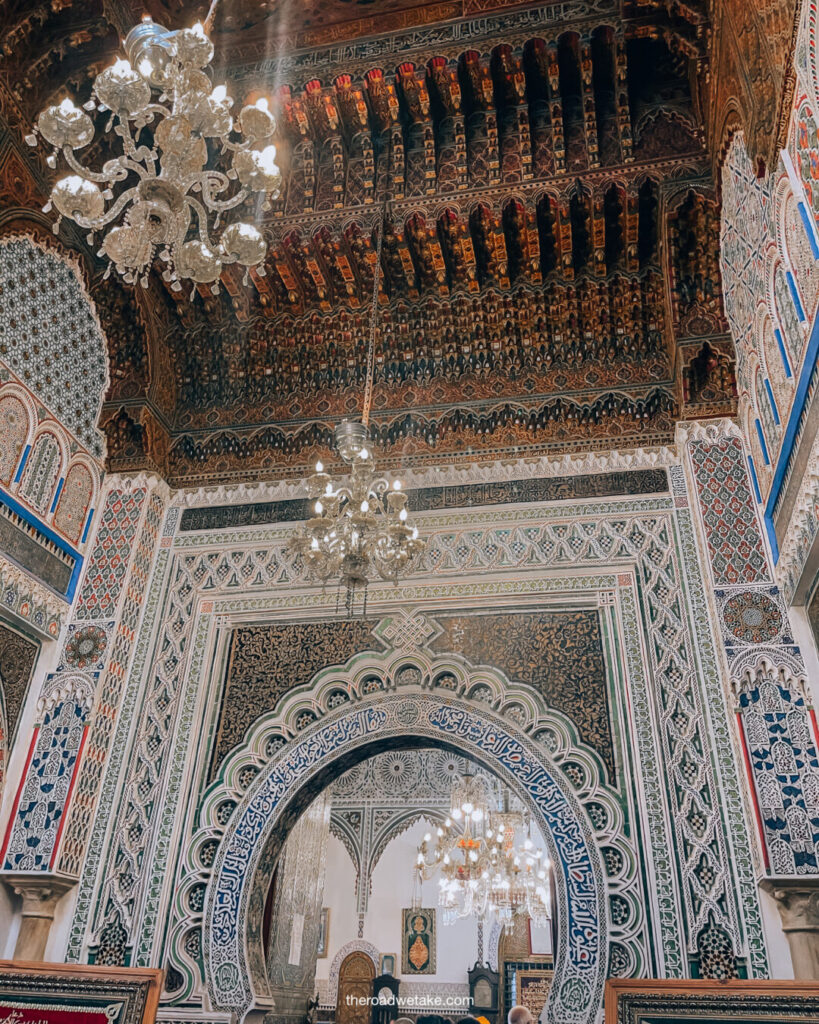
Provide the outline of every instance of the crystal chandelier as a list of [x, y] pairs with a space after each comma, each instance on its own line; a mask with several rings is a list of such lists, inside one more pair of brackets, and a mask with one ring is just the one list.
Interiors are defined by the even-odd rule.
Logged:
[[365, 614], [368, 581], [378, 577], [395, 583], [425, 546], [408, 517], [407, 497], [398, 478], [392, 481], [376, 472], [375, 461], [369, 443], [369, 423], [374, 377], [375, 347], [385, 204], [379, 223], [373, 281], [373, 297], [367, 358], [366, 380], [361, 421], [343, 421], [334, 429], [336, 451], [349, 467], [348, 476], [336, 484], [319, 461], [305, 483], [313, 514], [293, 540], [292, 547], [302, 558], [311, 575], [323, 583], [336, 578], [345, 589], [347, 610], [352, 613], [357, 591], [363, 591]]
[[[99, 256], [108, 259], [107, 277], [113, 265], [128, 283], [139, 280], [145, 288], [155, 254], [164, 262], [163, 276], [173, 290], [181, 291], [183, 279], [217, 286], [224, 264], [238, 263], [263, 275], [267, 244], [257, 226], [244, 220], [232, 220], [223, 228], [221, 222], [253, 195], [263, 196], [262, 209], [281, 192], [281, 177], [272, 140], [277, 125], [264, 97], [243, 108], [235, 121], [225, 85], [213, 85], [208, 68], [215, 51], [202, 23], [172, 33], [147, 17], [126, 36], [124, 47], [128, 59], [119, 59], [95, 78], [91, 99], [82, 110], [68, 97], [42, 111], [27, 142], [36, 147], [38, 134], [54, 148], [46, 160], [54, 168], [61, 151], [71, 173], [57, 182], [43, 211], [57, 210], [56, 234], [62, 215], [89, 231], [88, 242], [94, 243], [94, 233], [103, 233]], [[104, 131], [109, 138], [117, 137], [120, 153], [96, 171], [81, 163], [74, 152], [91, 144], [96, 132], [90, 113], [97, 111], [109, 114]], [[217, 143], [225, 157], [225, 170], [215, 169]]]
[[[498, 808], [489, 782], [484, 776], [474, 775], [453, 782], [450, 814], [436, 832], [426, 834], [417, 854], [417, 873], [424, 880], [439, 873], [439, 901], [445, 925], [470, 915], [485, 921], [494, 917], [505, 930], [511, 930], [515, 917], [529, 917], [536, 926], [546, 927], [551, 916], [550, 863], [528, 834], [530, 823], [525, 812], [511, 808], [508, 794], [504, 794], [502, 808]], [[524, 839], [517, 838], [522, 831]]]

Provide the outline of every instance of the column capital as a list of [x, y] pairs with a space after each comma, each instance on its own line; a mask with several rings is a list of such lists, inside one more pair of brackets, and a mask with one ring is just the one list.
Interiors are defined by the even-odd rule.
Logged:
[[0, 880], [15, 894], [23, 898], [23, 916], [53, 918], [55, 907], [58, 900], [77, 884], [77, 879], [58, 873], [34, 872], [0, 872]]
[[0, 872], [0, 878], [11, 891], [22, 898], [21, 921], [14, 952], [15, 960], [42, 961], [45, 956], [50, 932], [59, 900], [77, 883], [77, 879], [58, 873], [34, 872]]
[[760, 888], [771, 895], [778, 905], [783, 931], [787, 938], [790, 949], [795, 979], [819, 979], [819, 876], [773, 876], [760, 881]]
[[761, 880], [760, 888], [769, 893], [777, 903], [782, 920], [783, 931], [819, 930], [819, 876], [774, 876]]

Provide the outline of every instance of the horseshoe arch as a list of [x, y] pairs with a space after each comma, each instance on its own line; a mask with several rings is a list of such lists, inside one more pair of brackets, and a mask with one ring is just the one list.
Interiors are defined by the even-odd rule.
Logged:
[[384, 692], [352, 704], [346, 704], [310, 726], [280, 750], [257, 777], [234, 812], [220, 844], [207, 891], [204, 921], [206, 972], [212, 1008], [233, 1011], [242, 1022], [260, 1021], [271, 1004], [263, 990], [264, 961], [259, 930], [251, 921], [263, 898], [265, 875], [259, 865], [273, 863], [293, 822], [312, 799], [345, 770], [385, 749], [435, 746], [466, 754], [498, 777], [531, 807], [551, 852], [558, 900], [558, 936], [555, 975], [545, 1013], [548, 1024], [592, 1024], [600, 1008], [607, 964], [606, 886], [601, 858], [585, 813], [564, 778], [542, 749], [510, 722], [457, 698], [420, 690], [413, 693]]

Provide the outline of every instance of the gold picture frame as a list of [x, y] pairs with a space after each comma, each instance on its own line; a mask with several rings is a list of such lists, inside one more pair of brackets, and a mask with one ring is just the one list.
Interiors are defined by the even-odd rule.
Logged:
[[436, 973], [436, 911], [432, 908], [411, 908], [402, 910], [402, 945], [401, 970], [403, 975], [415, 976]]
[[85, 1024], [155, 1024], [164, 974], [162, 970], [150, 968], [130, 968], [56, 963], [1, 960], [0, 965], [0, 1019], [5, 1019], [11, 1014], [23, 1020], [35, 1018], [47, 1024], [52, 1020], [65, 1020], [67, 1014]]
[[819, 1020], [819, 982], [736, 980], [724, 981], [696, 980], [680, 981], [676, 980], [610, 979], [605, 986], [605, 1024], [690, 1024], [751, 1024], [776, 1021], [776, 1024], [805, 1024]]

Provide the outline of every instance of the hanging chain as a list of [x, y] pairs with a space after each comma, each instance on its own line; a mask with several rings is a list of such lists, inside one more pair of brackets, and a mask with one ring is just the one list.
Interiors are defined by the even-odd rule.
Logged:
[[208, 13], [203, 23], [203, 27], [206, 33], [209, 33], [213, 27], [213, 22], [217, 6], [218, 6], [219, 0], [212, 0]]
[[385, 196], [379, 221], [376, 248], [376, 257], [373, 278], [373, 301], [371, 314], [366, 367], [366, 379], [362, 413], [362, 423], [368, 428], [372, 403], [374, 380], [375, 352], [375, 344], [378, 321], [378, 302], [380, 289], [381, 271], [381, 257], [389, 193], [385, 191]]

